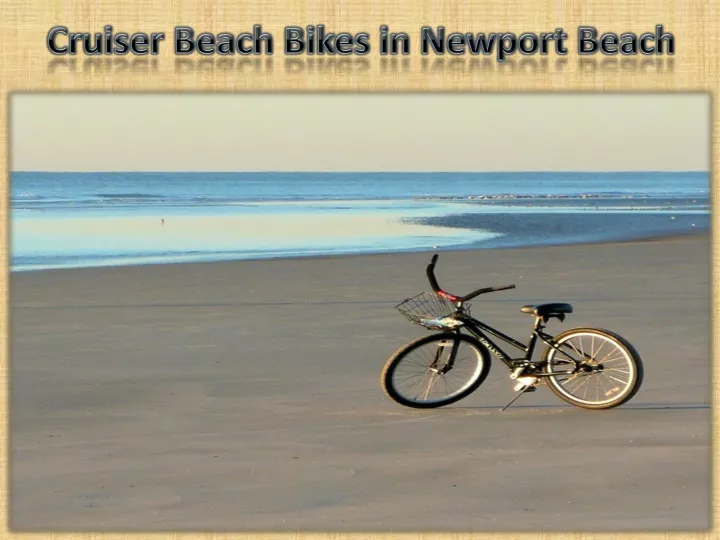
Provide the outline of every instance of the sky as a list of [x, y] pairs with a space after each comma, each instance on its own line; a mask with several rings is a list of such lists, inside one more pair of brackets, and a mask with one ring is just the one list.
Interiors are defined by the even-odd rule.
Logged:
[[707, 94], [484, 94], [476, 93], [370, 94], [74, 94], [14, 94], [11, 99], [10, 137], [11, 171], [446, 171], [671, 171], [710, 170], [710, 100]]

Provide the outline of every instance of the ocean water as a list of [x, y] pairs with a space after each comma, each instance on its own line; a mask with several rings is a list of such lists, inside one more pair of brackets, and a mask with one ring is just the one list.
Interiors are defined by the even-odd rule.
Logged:
[[509, 247], [618, 240], [709, 230], [709, 174], [705, 172], [667, 173], [158, 173], [61, 173], [13, 172], [11, 178], [11, 271], [22, 271], [55, 268], [223, 260], [442, 249]]

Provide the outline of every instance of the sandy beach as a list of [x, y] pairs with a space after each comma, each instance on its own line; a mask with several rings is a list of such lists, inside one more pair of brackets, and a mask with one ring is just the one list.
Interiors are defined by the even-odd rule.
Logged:
[[472, 314], [522, 340], [529, 336], [531, 318], [519, 312], [523, 304], [557, 301], [570, 302], [576, 310], [564, 323], [552, 322], [550, 332], [583, 325], [613, 329], [633, 343], [645, 361], [645, 383], [635, 399], [619, 409], [595, 412], [572, 408], [542, 387], [502, 413], [498, 410], [514, 396], [506, 367], [496, 360], [486, 383], [472, 396], [446, 408], [422, 412], [403, 408], [385, 398], [378, 381], [385, 361], [398, 347], [427, 332], [403, 319], [392, 307], [405, 298], [429, 289], [423, 272], [431, 253], [413, 253], [41, 271], [11, 274], [11, 413], [10, 528], [19, 531], [297, 530], [362, 531], [557, 531], [700, 530], [710, 527], [710, 274], [707, 234], [654, 241], [539, 248], [442, 252], [437, 269], [440, 282], [450, 292], [463, 293], [482, 286], [517, 284], [516, 289], [475, 299]]

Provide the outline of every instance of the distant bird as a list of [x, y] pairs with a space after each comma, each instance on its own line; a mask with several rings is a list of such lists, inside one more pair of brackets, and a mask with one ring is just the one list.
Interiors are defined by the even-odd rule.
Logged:
[[161, 225], [164, 225], [165, 222], [164, 218], [161, 218]]

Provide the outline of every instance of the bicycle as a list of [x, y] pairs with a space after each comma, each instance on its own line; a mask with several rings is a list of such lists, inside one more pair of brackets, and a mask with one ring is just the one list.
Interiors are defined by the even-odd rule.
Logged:
[[[416, 408], [433, 408], [445, 406], [465, 398], [477, 390], [487, 378], [491, 364], [491, 353], [509, 368], [511, 380], [517, 381], [514, 391], [519, 393], [501, 410], [506, 409], [523, 394], [534, 391], [543, 381], [561, 399], [575, 406], [587, 409], [610, 409], [628, 402], [641, 389], [644, 373], [642, 361], [637, 351], [626, 339], [611, 331], [597, 328], [572, 328], [554, 336], [544, 331], [551, 318], [562, 322], [574, 310], [568, 303], [551, 303], [523, 306], [520, 311], [536, 317], [532, 333], [526, 345], [471, 316], [469, 300], [486, 293], [514, 289], [515, 285], [481, 288], [463, 296], [452, 295], [440, 288], [434, 272], [438, 257], [435, 253], [425, 271], [434, 293], [422, 293], [406, 300], [395, 306], [409, 321], [439, 333], [417, 339], [400, 348], [387, 362], [382, 373], [381, 384], [388, 397], [401, 405]], [[399, 386], [411, 377], [401, 377], [401, 368], [418, 366], [422, 375], [429, 378], [427, 385], [415, 384], [411, 397], [405, 395]], [[492, 335], [524, 353], [520, 358], [512, 358], [487, 335]], [[470, 348], [470, 368], [463, 370], [460, 350], [463, 345]], [[547, 346], [539, 361], [532, 360], [539, 339]], [[444, 397], [429, 397], [440, 380], [447, 393]], [[447, 384], [450, 373], [462, 377], [458, 387]], [[429, 349], [429, 353], [413, 365], [411, 355]], [[574, 393], [584, 387], [582, 398]]]

